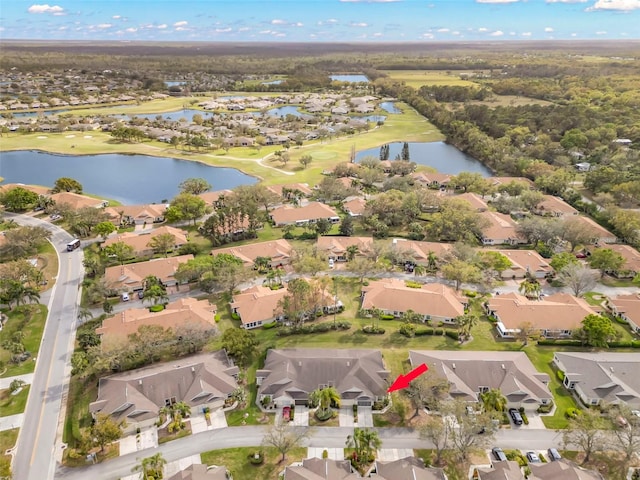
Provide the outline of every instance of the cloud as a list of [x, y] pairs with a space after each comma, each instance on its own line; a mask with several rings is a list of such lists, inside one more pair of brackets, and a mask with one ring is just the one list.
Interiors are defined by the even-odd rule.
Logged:
[[137, 32], [138, 29], [134, 27], [130, 27], [125, 30], [125, 31], [129, 33], [133, 33]]
[[375, 37], [382, 37], [383, 35], [383, 33], [379, 32], [374, 33], [372, 36]]
[[103, 23], [96, 25], [96, 28], [101, 29], [108, 29], [113, 27], [114, 26], [110, 23]]
[[546, 3], [585, 3], [589, 0], [546, 0]]
[[495, 37], [499, 36], [503, 36], [504, 34], [504, 32], [500, 30], [498, 30], [493, 32], [489, 35]]
[[263, 30], [257, 33], [261, 34], [269, 34], [273, 33], [272, 30]]
[[175, 31], [189, 31], [189, 28], [181, 26], [175, 28]]
[[274, 19], [269, 22], [273, 25], [284, 25], [288, 23], [284, 20], [280, 19]]
[[189, 24], [188, 23], [187, 21], [178, 21], [173, 24], [174, 27], [183, 27]]
[[363, 27], [367, 27], [369, 26], [367, 23], [363, 22], [351, 22], [349, 25], [352, 27], [357, 27], [361, 28]]
[[27, 9], [28, 13], [37, 14], [49, 13], [50, 14], [63, 14], [64, 10], [61, 6], [57, 5], [51, 6], [47, 4], [33, 4]]
[[156, 27], [158, 29], [165, 29], [169, 26], [166, 24], [161, 24]]
[[294, 22], [296, 23], [292, 23], [291, 26], [298, 27], [302, 27], [305, 25], [301, 22]]
[[528, 37], [532, 36], [532, 32], [524, 32], [520, 34], [524, 37]]
[[594, 33], [597, 35], [606, 35], [607, 33], [607, 31], [598, 31]]
[[586, 9], [586, 11], [609, 10], [626, 11], [630, 11], [640, 9], [640, 0], [597, 0], [593, 6]]
[[450, 29], [446, 28], [442, 28], [435, 30], [439, 33], [446, 33], [450, 32]]
[[117, 20], [122, 18], [121, 15], [113, 15], [112, 18], [113, 19]]
[[431, 33], [426, 32], [428, 33], [422, 33], [422, 38], [431, 39], [435, 38], [433, 37], [435, 36]]
[[492, 4], [500, 4], [515, 3], [519, 1], [520, 0], [476, 0], [477, 3]]
[[488, 32], [489, 30], [488, 28], [484, 27], [480, 27], [479, 29], [478, 27], [478, 32], [483, 33]]
[[215, 31], [217, 33], [228, 33], [232, 31], [232, 28], [230, 27], [226, 27], [228, 28], [216, 28]]
[[544, 30], [546, 33], [550, 33], [554, 32], [554, 29], [551, 27], [545, 27]]

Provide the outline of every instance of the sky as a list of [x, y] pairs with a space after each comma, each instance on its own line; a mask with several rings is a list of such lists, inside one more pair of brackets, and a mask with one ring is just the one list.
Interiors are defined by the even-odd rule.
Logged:
[[625, 39], [640, 38], [640, 0], [257, 0], [52, 0], [48, 3], [35, 3], [31, 0], [0, 0], [0, 39], [157, 41], [306, 42], [408, 42], [573, 39]]

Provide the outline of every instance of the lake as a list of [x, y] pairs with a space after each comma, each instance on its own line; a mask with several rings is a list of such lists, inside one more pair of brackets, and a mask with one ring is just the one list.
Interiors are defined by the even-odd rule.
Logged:
[[[410, 160], [418, 164], [429, 166], [435, 168], [438, 172], [456, 175], [463, 171], [479, 173], [486, 177], [493, 176], [492, 172], [479, 161], [450, 145], [443, 142], [409, 142], [409, 146]], [[379, 158], [380, 148], [374, 148], [357, 152], [356, 157], [356, 162], [366, 156], [372, 156]], [[397, 154], [401, 152], [403, 142], [395, 142], [389, 144], [389, 159], [394, 160]]]
[[212, 186], [214, 190], [231, 189], [240, 185], [256, 184], [257, 179], [232, 168], [215, 167], [196, 162], [170, 158], [141, 155], [105, 154], [90, 156], [67, 156], [31, 151], [0, 152], [0, 169], [5, 183], [20, 183], [52, 186], [57, 178], [65, 176], [77, 179], [83, 186], [84, 191], [116, 200], [124, 204], [158, 203], [166, 199], [170, 199], [178, 193], [178, 184], [188, 178], [198, 177], [206, 179]]
[[363, 82], [368, 83], [369, 79], [365, 75], [359, 74], [345, 74], [343, 75], [330, 75], [331, 80], [334, 81], [346, 82], [355, 83]]
[[381, 102], [378, 106], [387, 112], [392, 114], [396, 114], [401, 113], [401, 110], [399, 109], [395, 106], [395, 102]]

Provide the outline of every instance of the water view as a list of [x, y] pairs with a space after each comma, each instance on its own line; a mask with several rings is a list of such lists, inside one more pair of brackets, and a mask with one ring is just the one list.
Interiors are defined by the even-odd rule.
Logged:
[[206, 179], [215, 190], [230, 189], [240, 185], [254, 184], [258, 180], [233, 168], [214, 167], [196, 162], [168, 158], [139, 155], [107, 154], [88, 156], [65, 156], [33, 151], [15, 151], [0, 153], [0, 171], [6, 183], [21, 183], [51, 186], [57, 178], [65, 176], [77, 179], [83, 186], [86, 192], [116, 200], [124, 204], [158, 203], [172, 198], [178, 193], [178, 184], [187, 178], [198, 177]]
[[352, 83], [356, 83], [363, 82], [368, 83], [369, 79], [365, 75], [359, 74], [346, 74], [342, 75], [331, 75], [330, 77], [332, 81], [348, 82]]
[[401, 110], [396, 107], [395, 102], [380, 102], [379, 107], [387, 112], [392, 114], [396, 114], [401, 113]]
[[[463, 171], [479, 173], [486, 177], [494, 175], [489, 169], [476, 159], [464, 153], [452, 146], [443, 142], [409, 142], [410, 160], [418, 164], [429, 166], [435, 168], [438, 172], [456, 175]], [[401, 151], [404, 142], [395, 142], [389, 144], [389, 159], [394, 160]], [[356, 154], [356, 162], [367, 156], [372, 156], [379, 158], [380, 147], [361, 151]]]

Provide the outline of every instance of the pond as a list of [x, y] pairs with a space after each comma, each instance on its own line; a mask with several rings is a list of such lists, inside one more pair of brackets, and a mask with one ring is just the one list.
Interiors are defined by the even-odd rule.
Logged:
[[178, 86], [184, 85], [187, 83], [184, 81], [166, 81], [164, 82], [167, 87]]
[[158, 117], [162, 117], [163, 120], [178, 121], [182, 118], [186, 119], [188, 123], [192, 123], [194, 115], [198, 114], [204, 119], [213, 116], [213, 112], [193, 109], [184, 109], [179, 111], [157, 113], [141, 114], [119, 115], [113, 115], [116, 117], [122, 117], [130, 119], [134, 117], [147, 119], [153, 121]]
[[401, 113], [401, 110], [399, 109], [395, 106], [395, 102], [380, 102], [379, 107], [387, 112], [392, 114], [396, 114]]
[[0, 171], [6, 183], [20, 183], [52, 186], [57, 178], [65, 176], [77, 179], [88, 193], [113, 199], [125, 204], [157, 203], [175, 196], [178, 192], [178, 184], [188, 178], [198, 177], [206, 179], [212, 186], [214, 190], [230, 189], [240, 185], [256, 184], [257, 179], [232, 168], [215, 167], [196, 162], [170, 158], [139, 155], [107, 154], [88, 156], [67, 156], [31, 151], [13, 151], [0, 153]]
[[369, 79], [365, 75], [359, 74], [345, 74], [343, 75], [330, 75], [331, 80], [334, 81], [346, 82], [355, 83], [363, 82], [368, 83]]
[[284, 82], [282, 81], [284, 80], [271, 80], [273, 81], [262, 82], [262, 85], [278, 85]]
[[[435, 168], [438, 172], [443, 173], [456, 175], [464, 171], [469, 172], [479, 173], [486, 177], [493, 176], [492, 172], [479, 161], [450, 145], [443, 142], [409, 142], [409, 146], [410, 160], [418, 164], [429, 166]], [[380, 147], [359, 151], [356, 155], [356, 162], [366, 156], [372, 156], [379, 158]], [[393, 160], [401, 151], [404, 142], [395, 142], [389, 144], [389, 159]]]

